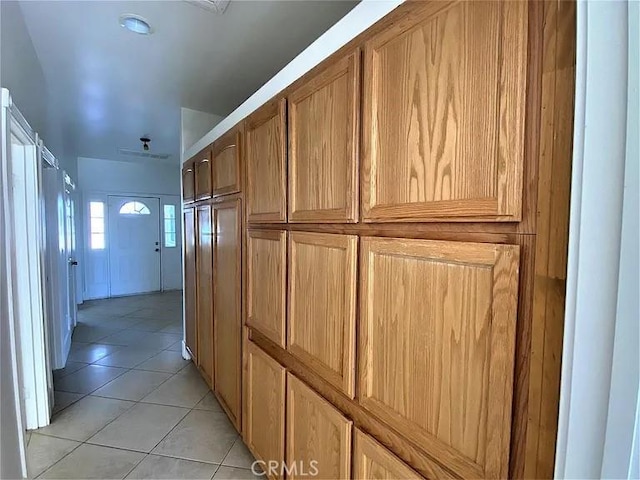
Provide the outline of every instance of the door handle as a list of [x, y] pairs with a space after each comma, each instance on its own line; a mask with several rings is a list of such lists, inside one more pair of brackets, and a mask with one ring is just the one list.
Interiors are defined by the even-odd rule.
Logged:
[[155, 248], [155, 252], [159, 252], [161, 250], [159, 248]]
[[72, 266], [76, 266], [78, 265], [78, 261], [74, 260], [69, 260], [69, 264]]

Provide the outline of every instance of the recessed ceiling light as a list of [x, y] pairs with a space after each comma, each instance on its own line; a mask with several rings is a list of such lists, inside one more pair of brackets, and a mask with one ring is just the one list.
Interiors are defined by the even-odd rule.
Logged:
[[149, 22], [146, 19], [138, 15], [130, 14], [122, 14], [119, 19], [121, 26], [135, 33], [143, 35], [148, 35], [154, 32]]

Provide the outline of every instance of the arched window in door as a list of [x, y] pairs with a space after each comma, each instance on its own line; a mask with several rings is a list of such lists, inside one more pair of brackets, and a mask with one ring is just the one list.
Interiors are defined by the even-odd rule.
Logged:
[[120, 214], [144, 215], [148, 215], [151, 213], [149, 208], [144, 203], [137, 201], [131, 201], [126, 203], [120, 208], [119, 213]]

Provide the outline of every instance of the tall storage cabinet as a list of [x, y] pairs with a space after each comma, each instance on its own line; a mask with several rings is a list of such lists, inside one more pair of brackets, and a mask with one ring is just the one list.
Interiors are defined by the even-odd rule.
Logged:
[[[187, 321], [186, 342], [227, 413], [269, 478], [384, 479], [427, 478], [551, 478], [553, 471], [558, 404], [571, 163], [571, 129], [575, 48], [575, 4], [569, 1], [407, 1], [272, 98], [184, 165], [185, 187], [185, 213], [186, 237], [185, 263], [186, 289], [185, 302], [197, 305], [197, 322]], [[197, 164], [210, 151], [210, 186], [202, 190]]]
[[238, 198], [214, 204], [215, 232], [213, 288], [214, 332], [214, 348], [215, 392], [236, 427], [240, 429], [241, 401], [241, 370], [242, 366], [241, 349], [241, 290], [241, 279], [242, 221], [241, 200]]
[[197, 321], [197, 364], [209, 386], [213, 386], [214, 374], [213, 311], [213, 227], [212, 206], [207, 204], [198, 206], [196, 210], [198, 238], [197, 236], [196, 259], [197, 273], [196, 277], [197, 287]]

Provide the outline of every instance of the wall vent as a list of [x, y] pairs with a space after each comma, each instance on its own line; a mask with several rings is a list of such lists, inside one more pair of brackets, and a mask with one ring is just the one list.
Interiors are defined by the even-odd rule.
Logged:
[[222, 15], [224, 13], [230, 2], [230, 0], [185, 0], [187, 2], [213, 12], [218, 15]]
[[160, 153], [142, 152], [140, 151], [121, 148], [119, 151], [121, 155], [155, 159], [167, 159], [172, 155], [164, 153]]

